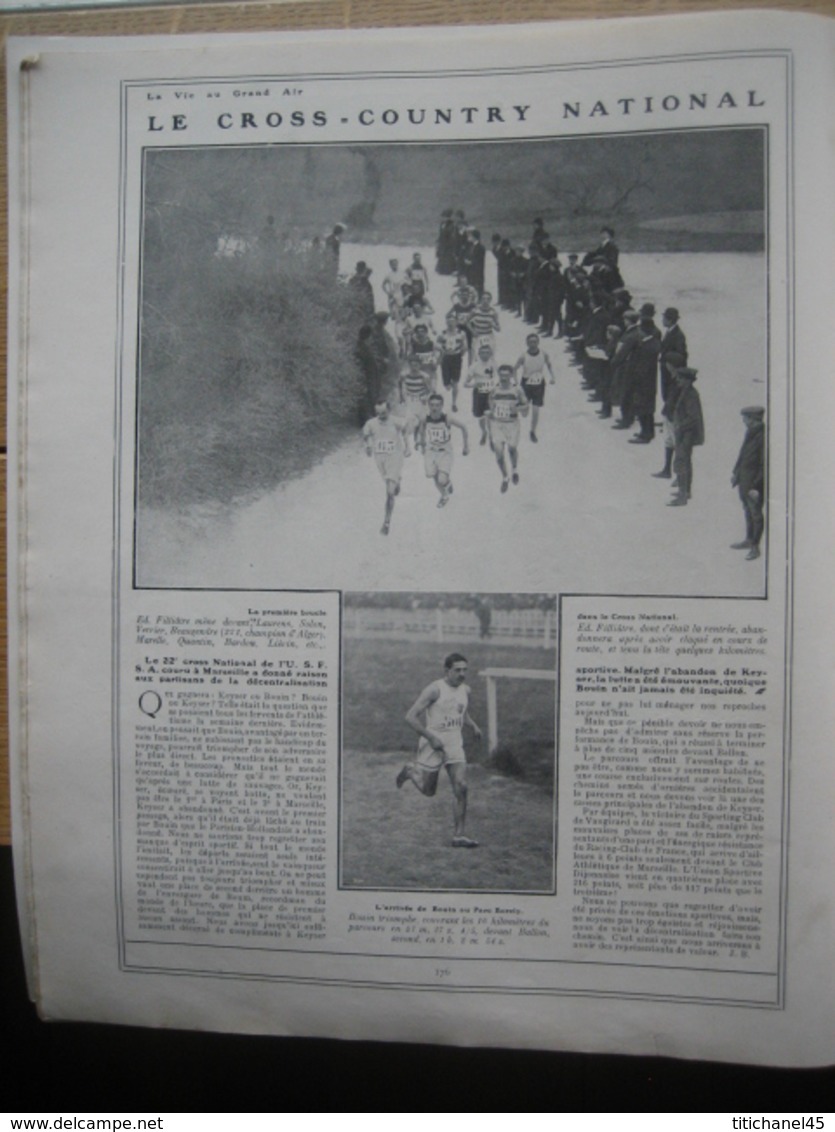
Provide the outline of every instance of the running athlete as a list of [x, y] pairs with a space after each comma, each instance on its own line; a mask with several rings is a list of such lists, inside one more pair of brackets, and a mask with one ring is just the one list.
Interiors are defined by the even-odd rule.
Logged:
[[418, 439], [418, 432], [427, 412], [427, 401], [430, 391], [428, 381], [419, 359], [415, 357], [410, 357], [406, 370], [400, 376], [400, 394], [403, 405], [403, 413], [406, 420], [407, 427], [412, 434], [416, 447]]
[[429, 288], [429, 277], [425, 266], [422, 262], [421, 253], [414, 251], [411, 263], [406, 267], [405, 276], [411, 285], [417, 284], [422, 295], [428, 294]]
[[406, 421], [390, 416], [390, 404], [384, 400], [375, 405], [375, 416], [368, 421], [363, 429], [363, 437], [368, 457], [373, 455], [378, 469], [386, 485], [386, 499], [384, 521], [380, 533], [388, 536], [392, 513], [396, 496], [400, 493], [400, 486], [403, 458], [411, 454], [406, 431], [408, 426]]
[[422, 369], [426, 375], [430, 391], [435, 393], [437, 385], [437, 372], [440, 355], [440, 350], [430, 336], [428, 325], [424, 321], [416, 323], [408, 347], [408, 357], [418, 359]]
[[496, 384], [496, 376], [492, 348], [486, 343], [479, 348], [478, 358], [469, 371], [465, 386], [473, 389], [472, 412], [474, 417], [478, 420], [481, 432], [480, 445], [486, 445], [488, 441], [488, 433], [486, 413], [489, 406], [489, 394]]
[[507, 363], [498, 367], [499, 384], [488, 394], [491, 445], [502, 473], [501, 493], [508, 491], [508, 472], [505, 457], [505, 447], [508, 451], [512, 473], [512, 483], [519, 484], [519, 475], [517, 470], [520, 427], [519, 415], [528, 415], [528, 402], [523, 391], [517, 386], [512, 386], [513, 367]]
[[478, 300], [478, 293], [468, 282], [466, 275], [460, 273], [457, 278], [457, 285], [451, 296], [452, 305], [449, 313], [454, 315], [457, 323], [467, 336], [468, 350], [468, 361], [472, 362], [472, 332], [469, 326], [469, 319], [476, 307]]
[[403, 766], [396, 779], [398, 789], [408, 780], [427, 798], [435, 795], [441, 767], [446, 767], [453, 793], [453, 813], [454, 825], [452, 843], [453, 848], [475, 848], [479, 843], [465, 834], [468, 791], [466, 772], [467, 767], [462, 731], [464, 725], [469, 726], [476, 740], [481, 738], [481, 731], [468, 712], [470, 689], [465, 682], [468, 669], [467, 659], [459, 653], [452, 653], [444, 660], [444, 676], [428, 685], [406, 714], [406, 722], [420, 736], [415, 762]]
[[466, 335], [458, 326], [454, 315], [450, 312], [446, 318], [446, 328], [438, 338], [438, 346], [441, 352], [441, 375], [444, 388], [451, 391], [452, 405], [452, 412], [457, 412], [457, 398], [462, 369], [463, 356], [467, 350], [467, 342]]
[[456, 418], [443, 412], [443, 396], [438, 393], [432, 393], [428, 400], [428, 414], [423, 420], [417, 445], [423, 449], [426, 476], [433, 479], [440, 495], [437, 506], [443, 509], [453, 492], [453, 486], [450, 478], [453, 460], [452, 437], [452, 428], [458, 428], [463, 436], [463, 444], [462, 455], [467, 456], [469, 451], [467, 430], [465, 425]]
[[390, 306], [395, 305], [399, 306], [402, 299], [402, 288], [404, 280], [404, 275], [399, 269], [399, 261], [396, 257], [389, 259], [389, 271], [382, 281], [382, 289], [388, 300]]
[[435, 313], [431, 304], [417, 282], [407, 283], [402, 290], [402, 304], [406, 313], [418, 315], [423, 314], [425, 321], [430, 321], [429, 316]]
[[519, 357], [514, 368], [514, 376], [518, 380], [521, 372], [521, 387], [531, 405], [531, 421], [530, 438], [535, 444], [538, 440], [537, 429], [539, 410], [544, 403], [545, 380], [545, 369], [550, 376], [550, 385], [556, 382], [550, 358], [540, 347], [540, 340], [538, 334], [532, 333], [526, 337], [527, 351]]
[[426, 328], [428, 333], [433, 334], [435, 333], [429, 313], [421, 302], [412, 306], [404, 305], [402, 309], [403, 319], [403, 330], [404, 356], [408, 357], [411, 352], [411, 344], [416, 329], [419, 324], [423, 324]]
[[396, 338], [402, 354], [401, 331], [401, 326], [404, 315], [402, 290], [404, 278], [403, 274], [399, 269], [399, 262], [397, 258], [390, 258], [389, 263], [389, 271], [382, 282], [382, 289], [387, 299], [389, 311]]
[[495, 351], [495, 335], [500, 329], [498, 315], [492, 304], [492, 295], [484, 290], [476, 307], [469, 316], [468, 324], [472, 337], [472, 352], [477, 352], [482, 344], [490, 345], [491, 351]]

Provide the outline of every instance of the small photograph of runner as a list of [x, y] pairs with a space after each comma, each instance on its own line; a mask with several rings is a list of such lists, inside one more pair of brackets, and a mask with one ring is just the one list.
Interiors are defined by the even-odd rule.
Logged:
[[524, 892], [554, 892], [556, 859], [556, 597], [546, 594], [358, 592], [343, 595], [343, 736], [340, 770], [340, 884], [342, 888]]

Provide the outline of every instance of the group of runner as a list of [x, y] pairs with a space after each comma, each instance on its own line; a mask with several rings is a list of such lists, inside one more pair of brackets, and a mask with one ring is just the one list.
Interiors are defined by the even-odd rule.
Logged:
[[527, 336], [526, 349], [514, 364], [496, 361], [499, 316], [489, 291], [479, 292], [462, 272], [443, 310], [443, 328], [439, 333], [434, 324], [435, 312], [428, 293], [429, 279], [419, 253], [415, 253], [407, 270], [401, 273], [397, 259], [390, 260], [390, 270], [382, 285], [394, 331], [401, 370], [396, 389], [397, 407], [393, 412], [394, 394], [376, 403], [373, 417], [365, 424], [363, 435], [368, 455], [374, 457], [386, 485], [386, 509], [381, 534], [388, 534], [405, 458], [414, 450], [422, 452], [426, 474], [438, 491], [437, 507], [444, 508], [452, 497], [453, 437], [456, 430], [462, 435], [462, 456], [470, 452], [470, 430], [458, 414], [462, 387], [472, 392], [472, 417], [479, 427], [479, 446], [489, 446], [500, 471], [500, 493], [519, 483], [519, 450], [522, 418], [530, 416], [530, 439], [536, 444], [540, 409], [543, 403], [545, 383], [555, 381], [554, 369], [535, 332]]
[[[520, 482], [519, 453], [521, 418], [530, 416], [530, 441], [536, 444], [546, 384], [556, 381], [553, 366], [540, 338], [562, 334], [564, 326], [580, 338], [597, 294], [611, 294], [622, 281], [617, 269], [617, 251], [611, 230], [605, 228], [601, 245], [582, 259], [572, 253], [565, 273], [541, 219], [535, 219], [528, 254], [516, 249], [512, 258], [506, 253], [510, 242], [495, 233], [491, 242], [500, 303], [485, 286], [485, 249], [478, 230], [467, 224], [463, 212], [443, 213], [436, 248], [435, 275], [455, 277], [452, 292], [436, 311], [437, 281], [430, 297], [430, 276], [420, 252], [415, 252], [405, 268], [393, 257], [382, 285], [401, 369], [395, 392], [374, 402], [374, 415], [362, 429], [368, 455], [374, 456], [386, 486], [386, 510], [381, 533], [388, 535], [404, 459], [413, 449], [423, 452], [426, 474], [436, 485], [439, 509], [446, 506], [454, 490], [451, 478], [454, 430], [462, 431], [464, 456], [469, 453], [469, 431], [458, 415], [461, 386], [472, 391], [472, 417], [478, 425], [481, 446], [490, 446], [499, 468], [501, 493]], [[513, 363], [497, 359], [497, 336], [500, 331], [499, 307], [531, 325], [524, 352]]]
[[[386, 509], [381, 533], [388, 535], [404, 459], [413, 449], [423, 453], [426, 474], [436, 485], [439, 509], [447, 505], [452, 494], [453, 434], [461, 431], [465, 457], [470, 449], [469, 429], [458, 415], [461, 386], [472, 391], [472, 419], [478, 424], [480, 445], [489, 446], [500, 469], [500, 492], [519, 482], [520, 419], [530, 417], [530, 441], [536, 443], [546, 384], [555, 382], [554, 368], [541, 339], [564, 337], [571, 362], [582, 371], [582, 386], [603, 421], [612, 418], [614, 430], [637, 430], [628, 442], [647, 446], [661, 427], [665, 461], [654, 477], [672, 481], [671, 507], [687, 506], [693, 491], [693, 451], [705, 441], [701, 401], [696, 388], [697, 370], [688, 364], [688, 347], [677, 308], [666, 307], [658, 327], [654, 303], [635, 304], [621, 274], [613, 229], [603, 226], [599, 246], [582, 256], [571, 253], [564, 268], [541, 220], [535, 220], [528, 252], [507, 252], [509, 241], [494, 233], [491, 243], [500, 302], [485, 287], [484, 249], [479, 235], [460, 215], [443, 217], [436, 247], [436, 275], [454, 275], [453, 290], [437, 314], [432, 302], [439, 287], [435, 278], [430, 298], [430, 276], [418, 251], [403, 271], [394, 257], [382, 283], [401, 371], [394, 394], [378, 401], [363, 431], [368, 455], [374, 456], [386, 486]], [[501, 311], [530, 325], [526, 348], [514, 363], [496, 359]], [[759, 536], [748, 533], [750, 557], [757, 556]], [[661, 422], [656, 423], [659, 391]]]

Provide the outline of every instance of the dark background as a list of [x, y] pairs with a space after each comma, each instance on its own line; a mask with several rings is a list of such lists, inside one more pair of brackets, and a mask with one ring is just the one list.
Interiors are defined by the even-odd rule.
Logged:
[[[343, 238], [351, 243], [434, 244], [442, 209], [462, 209], [488, 247], [493, 231], [528, 246], [533, 218], [541, 216], [558, 250], [583, 252], [598, 245], [600, 224], [614, 225], [622, 251], [761, 251], [764, 245], [765, 135], [762, 127], [739, 127], [501, 142], [393, 143], [365, 145], [271, 144], [148, 150], [145, 163], [143, 217], [144, 272], [146, 284], [174, 258], [200, 251], [211, 255], [221, 234], [257, 240], [270, 215], [278, 238], [307, 239], [326, 236], [338, 221], [348, 226]], [[277, 142], [268, 129], [258, 142]]]
[[80, 1113], [118, 1111], [158, 1112], [221, 1111], [416, 1111], [488, 1112], [493, 1111], [731, 1111], [743, 1114], [770, 1114], [791, 1111], [813, 1114], [833, 1108], [835, 1073], [832, 1069], [797, 1071], [650, 1058], [565, 1054], [206, 1034], [84, 1024], [44, 1024], [26, 997], [14, 905], [10, 848], [0, 850], [0, 897], [2, 901], [2, 983], [0, 999], [7, 1049], [2, 1070], [5, 1111]]

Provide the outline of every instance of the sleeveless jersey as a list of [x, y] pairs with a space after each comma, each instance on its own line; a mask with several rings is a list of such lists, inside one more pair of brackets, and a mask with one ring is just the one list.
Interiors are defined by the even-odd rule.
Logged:
[[366, 425], [363, 431], [366, 441], [370, 443], [373, 452], [378, 455], [386, 455], [404, 451], [403, 430], [403, 422], [389, 416], [385, 421], [373, 417]]
[[382, 286], [384, 292], [399, 303], [402, 299], [403, 274], [398, 271], [389, 273], [383, 281]]
[[503, 389], [495, 388], [490, 391], [490, 403], [493, 419], [497, 421], [510, 422], [518, 420], [520, 401], [520, 390], [516, 388]]
[[470, 690], [468, 686], [463, 684], [456, 688], [451, 687], [444, 678], [435, 681], [430, 687], [438, 688], [438, 698], [426, 709], [426, 725], [427, 729], [438, 733], [444, 743], [447, 754], [463, 753], [462, 727], [468, 706]]
[[423, 267], [416, 267], [412, 265], [405, 270], [405, 277], [412, 286], [417, 285], [415, 291], [422, 296], [426, 293], [427, 287], [427, 273]]
[[429, 339], [424, 342], [420, 342], [413, 337], [410, 352], [413, 356], [418, 357], [422, 364], [428, 364], [434, 362], [435, 344]]
[[448, 330], [443, 331], [438, 340], [438, 342], [445, 356], [462, 356], [467, 346], [466, 338], [461, 330], [457, 329], [452, 331]]
[[403, 375], [402, 381], [406, 396], [413, 399], [424, 398], [428, 395], [426, 382], [426, 378], [423, 372], [415, 373], [408, 371]]
[[494, 388], [496, 379], [495, 374], [495, 368], [493, 364], [489, 363], [485, 365], [479, 362], [474, 365], [470, 371], [469, 377], [474, 379], [474, 387], [477, 392], [485, 394], [490, 392]]
[[477, 294], [473, 291], [472, 296], [459, 296], [454, 303], [452, 310], [457, 322], [461, 326], [468, 324], [470, 316], [475, 309], [475, 305], [477, 300]]
[[523, 355], [523, 365], [522, 380], [530, 385], [535, 385], [542, 384], [545, 379], [545, 354], [540, 350], [535, 356], [527, 352]]
[[494, 335], [496, 331], [496, 318], [495, 313], [492, 308], [486, 311], [478, 307], [471, 315], [469, 319], [469, 327], [474, 336], [478, 337]]
[[424, 427], [424, 435], [427, 448], [433, 451], [444, 451], [449, 449], [451, 444], [451, 428], [445, 413], [437, 421], [427, 416]]
[[453, 289], [451, 299], [454, 307], [459, 307], [462, 309], [473, 309], [478, 301], [478, 293], [470, 284]]

